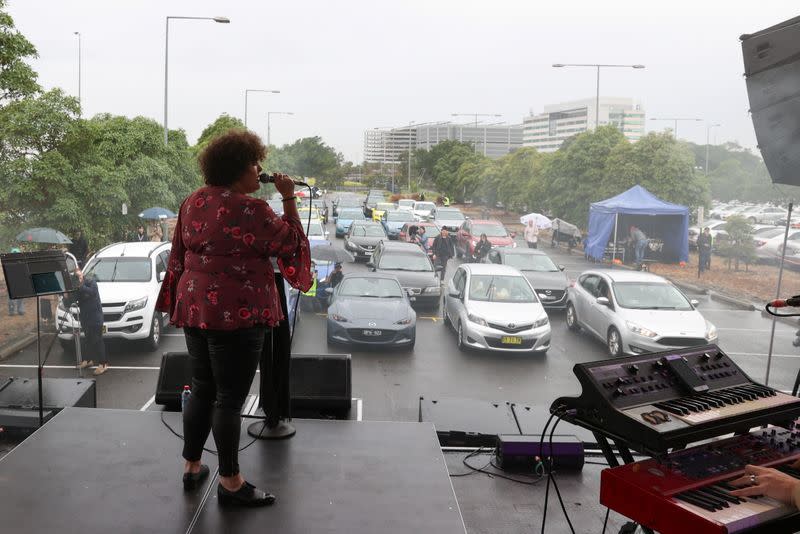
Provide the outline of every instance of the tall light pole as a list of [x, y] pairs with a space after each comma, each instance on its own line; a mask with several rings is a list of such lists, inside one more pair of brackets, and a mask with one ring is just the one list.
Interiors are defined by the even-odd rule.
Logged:
[[81, 115], [82, 113], [81, 82], [81, 36], [80, 32], [73, 32], [77, 36], [78, 42], [78, 92], [79, 108], [81, 108]]
[[271, 146], [270, 136], [271, 138], [271, 130], [270, 119], [272, 115], [294, 115], [294, 112], [267, 112], [267, 147]]
[[679, 121], [686, 121], [701, 122], [704, 120], [701, 118], [676, 118], [650, 118], [650, 120], [659, 121], [674, 121], [674, 127], [673, 134], [677, 140], [677, 129]]
[[278, 90], [274, 90], [252, 89], [245, 89], [245, 105], [244, 120], [245, 128], [247, 128], [248, 122], [248, 98], [249, 92], [273, 93], [277, 94], [281, 92]]
[[165, 46], [165, 64], [164, 117], [164, 139], [165, 145], [168, 144], [168, 57], [169, 29], [169, 20], [174, 19], [207, 20], [211, 20], [218, 23], [230, 24], [230, 20], [226, 17], [200, 17], [178, 16], [167, 16], [166, 19]]
[[711, 124], [707, 126], [706, 144], [705, 165], [705, 176], [708, 177], [709, 157], [709, 140], [710, 130], [715, 127], [719, 127], [722, 125], [716, 122], [715, 124]]
[[566, 64], [556, 63], [551, 66], [555, 68], [572, 67], [589, 67], [596, 68], [596, 98], [595, 129], [599, 127], [599, 110], [600, 78], [600, 68], [623, 68], [644, 69], [646, 66], [639, 64], [628, 65], [614, 64]]

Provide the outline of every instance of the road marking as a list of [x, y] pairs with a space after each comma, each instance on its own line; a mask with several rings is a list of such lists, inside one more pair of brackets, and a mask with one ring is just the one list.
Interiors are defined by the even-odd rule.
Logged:
[[[160, 370], [160, 367], [148, 366], [116, 366], [110, 365], [108, 370]], [[0, 368], [31, 368], [35, 369], [39, 366], [31, 364], [0, 364]], [[45, 365], [44, 369], [68, 369], [77, 370], [76, 365]]]
[[153, 395], [140, 409], [140, 411], [147, 411], [152, 404], [154, 403], [155, 399], [155, 395]]
[[181, 333], [162, 333], [161, 335], [164, 337], [185, 337], [185, 334]]
[[356, 421], [362, 421], [362, 408], [363, 400], [360, 398], [356, 398], [356, 410], [357, 414], [356, 417]]
[[[721, 327], [717, 327], [717, 331], [731, 331], [752, 332], [756, 332], [767, 333], [772, 331], [769, 329], [753, 329], [743, 328]], [[791, 327], [786, 327], [791, 330], [787, 330], [779, 331], [776, 327], [776, 333], [790, 334], [794, 335]]]

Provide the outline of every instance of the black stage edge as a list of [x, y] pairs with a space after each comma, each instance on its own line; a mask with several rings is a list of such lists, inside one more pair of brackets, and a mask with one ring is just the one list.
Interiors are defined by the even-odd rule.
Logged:
[[[318, 532], [333, 533], [413, 533], [462, 534], [466, 531], [432, 424], [411, 423], [293, 420], [298, 433], [291, 441], [256, 441], [239, 455], [242, 471], [249, 481], [278, 495], [274, 506], [258, 510], [221, 508], [217, 504], [214, 476], [201, 490], [186, 494], [181, 487], [181, 442], [161, 423], [162, 412], [66, 408], [0, 461], [0, 513], [4, 531], [20, 534], [67, 531], [88, 534], [160, 532], [165, 533], [278, 532], [282, 534]], [[169, 424], [180, 433], [180, 413], [162, 413]], [[204, 459], [216, 473], [216, 458], [206, 453]], [[251, 441], [243, 424], [242, 447]]]

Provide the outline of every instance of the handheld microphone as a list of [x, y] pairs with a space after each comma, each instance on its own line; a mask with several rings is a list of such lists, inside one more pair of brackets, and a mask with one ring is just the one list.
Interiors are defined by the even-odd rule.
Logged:
[[800, 307], [800, 295], [796, 295], [786, 299], [778, 299], [772, 301], [767, 305], [774, 308], [789, 307]]
[[[269, 176], [266, 172], [262, 172], [259, 176], [259, 182], [266, 184], [270, 183], [275, 184], [275, 174]], [[295, 185], [309, 187], [307, 183], [299, 180], [292, 179]]]

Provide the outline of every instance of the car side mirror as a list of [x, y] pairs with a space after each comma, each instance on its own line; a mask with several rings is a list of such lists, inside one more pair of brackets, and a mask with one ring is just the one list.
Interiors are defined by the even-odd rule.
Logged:
[[691, 299], [690, 302], [691, 305], [695, 307], [699, 305], [699, 301], [695, 299]]
[[564, 271], [565, 270], [565, 266], [560, 264], [559, 263], [558, 268], [560, 271]]
[[162, 271], [158, 273], [157, 277], [159, 282], [163, 282], [166, 277], [166, 271]]
[[608, 298], [606, 297], [597, 297], [596, 299], [596, 303], [603, 306], [610, 307], [610, 302]]

